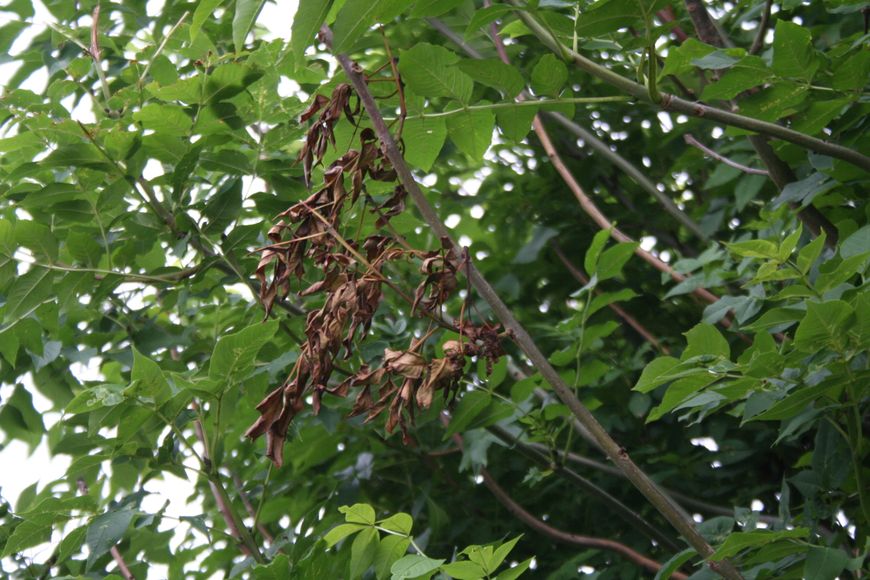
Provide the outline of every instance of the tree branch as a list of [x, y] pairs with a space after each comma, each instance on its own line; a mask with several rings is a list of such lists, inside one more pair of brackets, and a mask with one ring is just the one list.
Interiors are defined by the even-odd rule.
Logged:
[[[551, 526], [529, 513], [519, 504], [502, 488], [498, 484], [486, 469], [482, 468], [480, 473], [483, 478], [484, 483], [497, 499], [503, 505], [520, 521], [542, 534], [554, 540], [578, 546], [594, 548], [615, 552], [637, 565], [653, 572], [657, 572], [663, 567], [659, 563], [643, 555], [626, 545], [613, 540], [569, 533]], [[684, 580], [689, 577], [681, 572], [673, 572], [669, 577]]]
[[766, 0], [762, 15], [755, 38], [749, 50], [749, 54], [756, 54], [762, 47], [764, 43], [764, 39], [766, 35], [767, 29], [771, 15], [773, 0]]
[[669, 110], [725, 124], [787, 141], [807, 149], [846, 161], [860, 168], [870, 171], [870, 158], [857, 151], [804, 134], [774, 123], [763, 121], [700, 103], [688, 101], [671, 94], [662, 94], [661, 102], [657, 103], [652, 100], [646, 87], [604, 67], [577, 53], [562, 44], [530, 14], [520, 8], [517, 0], [510, 0], [517, 8], [517, 14], [531, 31], [546, 46], [558, 54], [570, 58], [578, 68], [636, 98], [640, 101], [653, 105], [665, 111]]
[[684, 141], [688, 144], [698, 149], [708, 156], [729, 166], [749, 174], [768, 176], [771, 174], [766, 170], [759, 169], [746, 166], [730, 159], [709, 148], [699, 141], [692, 135], [688, 133], [684, 135]]
[[[581, 402], [552, 366], [523, 326], [517, 320], [492, 287], [480, 273], [474, 264], [469, 261], [467, 270], [470, 282], [478, 293], [492, 308], [493, 312], [526, 355], [538, 368], [560, 398], [598, 441], [607, 454], [626, 474], [629, 479], [704, 558], [713, 554], [713, 549], [696, 530], [692, 521], [684, 517], [682, 513], [657, 487], [654, 483], [630, 458], [626, 450], [615, 441], [593, 415]], [[416, 182], [396, 143], [391, 134], [358, 66], [345, 54], [338, 54], [336, 57], [366, 110], [385, 153], [396, 171], [400, 181], [414, 201], [424, 220], [438, 237], [452, 241], [449, 231], [440, 219]], [[728, 578], [734, 580], [743, 578], [727, 559], [710, 565]], [[323, 27], [322, 33], [327, 45], [331, 45], [332, 34], [328, 27]], [[461, 252], [454, 243], [454, 253], [457, 259], [461, 259]]]

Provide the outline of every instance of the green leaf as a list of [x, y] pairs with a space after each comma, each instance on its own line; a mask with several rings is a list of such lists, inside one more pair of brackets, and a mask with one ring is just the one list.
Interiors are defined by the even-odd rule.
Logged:
[[590, 316], [599, 310], [616, 302], [632, 300], [639, 295], [629, 288], [624, 288], [615, 292], [608, 292], [597, 295], [591, 300], [587, 309], [588, 316]]
[[447, 128], [451, 139], [461, 151], [467, 155], [475, 162], [482, 160], [484, 155], [491, 144], [495, 118], [491, 110], [467, 110], [447, 118]]
[[783, 77], [793, 77], [803, 79], [808, 81], [812, 79], [819, 65], [819, 60], [816, 58], [812, 44], [812, 37], [809, 29], [784, 19], [778, 19], [776, 25], [773, 46], [773, 71]]
[[812, 546], [806, 558], [803, 573], [803, 577], [815, 580], [834, 580], [846, 567], [850, 559], [849, 555], [841, 550], [832, 548]]
[[806, 99], [808, 95], [808, 88], [807, 84], [785, 81], [781, 81], [758, 92], [742, 100], [742, 114], [766, 121], [775, 121], [785, 116], [794, 114]]
[[742, 257], [770, 259], [779, 259], [779, 249], [777, 244], [769, 240], [763, 239], [758, 240], [753, 240], [731, 243], [727, 243], [726, 246], [730, 252]]
[[489, 566], [490, 571], [493, 571], [499, 567], [518, 542], [522, 537], [522, 534], [513, 539], [503, 543], [494, 550], [493, 555], [490, 561]]
[[462, 4], [464, 0], [417, 0], [410, 12], [410, 16], [415, 18], [430, 17], [434, 17], [439, 16], [453, 9]]
[[433, 118], [421, 117], [419, 118], [410, 118], [405, 122], [402, 134], [402, 138], [405, 148], [404, 152], [406, 161], [413, 166], [424, 171], [430, 171], [442, 148], [447, 136], [447, 127], [444, 119], [439, 117]]
[[261, 348], [272, 339], [278, 327], [278, 322], [273, 320], [265, 323], [258, 323], [232, 334], [223, 336], [217, 341], [210, 359], [208, 375], [210, 379], [221, 381], [224, 386], [224, 390], [236, 384], [247, 376], [253, 368], [255, 359]]
[[717, 81], [706, 86], [702, 94], [702, 100], [720, 99], [727, 100], [735, 97], [744, 91], [764, 83], [774, 75], [759, 56], [749, 55], [734, 63], [724, 75]]
[[446, 560], [440, 559], [438, 560], [429, 558], [416, 554], [412, 554], [404, 557], [395, 562], [390, 568], [391, 574], [391, 580], [400, 580], [410, 578], [416, 578], [437, 570]]
[[[425, 97], [448, 97], [467, 104], [471, 98], [473, 87], [473, 80], [456, 65], [459, 61], [459, 56], [445, 48], [425, 43], [419, 43], [410, 49], [401, 52], [399, 62], [399, 70], [403, 80], [415, 94]], [[455, 119], [454, 115], [447, 119]]]
[[531, 81], [531, 85], [536, 94], [558, 97], [568, 78], [568, 71], [565, 63], [552, 54], [545, 54], [538, 62], [532, 70]]
[[705, 355], [712, 355], [726, 359], [730, 359], [730, 349], [729, 344], [716, 327], [711, 324], [705, 323], [700, 323], [684, 334], [687, 339], [687, 346], [681, 356], [681, 360], [685, 361], [693, 357]]
[[496, 114], [499, 127], [504, 135], [509, 139], [518, 142], [524, 139], [531, 129], [533, 120], [538, 111], [538, 107], [526, 106], [519, 106], [515, 107], [505, 108], [498, 109]]
[[611, 230], [609, 229], [606, 230], [602, 229], [596, 233], [584, 257], [584, 265], [587, 275], [592, 276], [597, 275], [598, 264], [600, 255], [610, 236]]
[[819, 133], [834, 119], [840, 116], [847, 108], [850, 103], [850, 99], [835, 99], [826, 101], [816, 101], [812, 102], [807, 110], [798, 116], [792, 124], [792, 128], [797, 131], [811, 135]]
[[[799, 251], [796, 260], [796, 264], [799, 270], [804, 274], [808, 272], [823, 250], [826, 238], [826, 234], [823, 230], [817, 237]], [[867, 231], [870, 232], [870, 227]], [[841, 250], [842, 253], [842, 245]]]
[[52, 524], [50, 519], [41, 518], [36, 520], [26, 520], [18, 524], [7, 539], [2, 554], [3, 558], [14, 555], [26, 549], [49, 541], [51, 536]]
[[411, 539], [395, 535], [388, 535], [380, 540], [375, 558], [375, 569], [378, 580], [382, 580], [389, 577], [391, 566], [406, 553]]
[[833, 74], [832, 87], [838, 90], [856, 90], [861, 89], [866, 85], [867, 79], [870, 74], [870, 52], [863, 47], [837, 67]]
[[527, 264], [536, 261], [539, 257], [541, 252], [549, 240], [558, 235], [558, 231], [554, 229], [540, 226], [535, 226], [533, 230], [531, 239], [524, 245], [520, 249], [513, 261], [514, 264]]
[[635, 249], [640, 245], [636, 242], [628, 242], [618, 244], [605, 250], [600, 256], [596, 269], [596, 274], [600, 282], [620, 275], [624, 266], [634, 253]]
[[710, 557], [711, 560], [717, 561], [732, 557], [736, 555], [743, 550], [753, 548], [759, 548], [772, 542], [787, 539], [803, 538], [807, 536], [808, 532], [807, 528], [796, 528], [792, 530], [739, 532], [730, 534], [726, 539]]
[[642, 15], [635, 0], [605, 0], [594, 3], [591, 7], [580, 14], [575, 29], [578, 36], [584, 38], [604, 35], [632, 25], [638, 24], [642, 27], [641, 19]]
[[818, 196], [829, 191], [837, 186], [837, 182], [831, 179], [827, 175], [817, 172], [802, 180], [789, 183], [785, 186], [779, 196], [773, 200], [772, 204], [773, 208], [777, 208], [786, 203], [793, 203], [798, 204], [802, 207], [807, 207]]
[[410, 515], [406, 513], [400, 512], [378, 522], [378, 525], [386, 529], [406, 535], [410, 535], [413, 525], [413, 521]]
[[497, 59], [487, 59], [473, 60], [463, 59], [458, 64], [460, 69], [476, 81], [500, 91], [508, 98], [513, 99], [525, 88], [525, 81], [515, 67], [508, 65]]
[[171, 392], [163, 372], [157, 363], [142, 354], [134, 347], [133, 352], [133, 365], [131, 373], [133, 384], [129, 389], [125, 390], [125, 394], [151, 400], [160, 405], [171, 397]]
[[81, 526], [66, 534], [58, 546], [56, 564], [61, 564], [66, 561], [69, 557], [79, 552], [83, 543], [84, 543], [87, 530], [87, 526]]
[[53, 283], [53, 272], [47, 269], [35, 267], [21, 276], [15, 279], [6, 296], [6, 305], [4, 320], [9, 326], [26, 317], [42, 304], [52, 298], [54, 294]]
[[176, 136], [186, 136], [190, 131], [193, 121], [180, 106], [151, 103], [134, 113], [132, 118], [142, 124], [143, 128], [163, 135]]
[[492, 5], [481, 9], [475, 10], [464, 33], [465, 37], [468, 38], [481, 28], [497, 20], [503, 16], [512, 12], [514, 8], [508, 5]]
[[367, 527], [356, 535], [351, 546], [350, 573], [350, 578], [354, 579], [361, 578], [374, 561], [378, 546], [379, 535], [377, 530], [371, 527]]
[[489, 406], [492, 398], [490, 394], [485, 391], [475, 390], [464, 394], [457, 405], [443, 439], [446, 439], [456, 433], [462, 432], [481, 412]]
[[656, 574], [653, 580], [667, 580], [684, 564], [693, 558], [698, 553], [692, 548], [686, 548], [673, 556], [663, 564]]
[[332, 0], [300, 0], [298, 7], [291, 26], [291, 50], [297, 63], [301, 63], [306, 49], [311, 44], [326, 18], [332, 5]]
[[204, 23], [210, 18], [217, 7], [221, 5], [224, 0], [200, 0], [193, 14], [189, 31], [189, 35], [191, 42], [195, 41]]
[[521, 576], [528, 569], [535, 557], [531, 557], [515, 566], [500, 573], [496, 578], [496, 580], [515, 580]]
[[220, 234], [235, 221], [241, 211], [242, 205], [242, 180], [237, 178], [227, 180], [207, 202], [202, 212], [208, 220], [202, 230], [207, 233]]
[[633, 388], [633, 390], [645, 393], [651, 391], [657, 387], [671, 380], [673, 376], [672, 371], [681, 363], [678, 359], [668, 356], [656, 358], [645, 367], [637, 383]]
[[674, 75], [681, 75], [692, 72], [694, 68], [693, 62], [715, 51], [715, 47], [701, 42], [691, 37], [677, 47], [669, 48], [668, 55], [665, 60], [665, 65], [661, 72], [661, 76]]
[[251, 578], [254, 580], [283, 580], [289, 577], [292, 569], [289, 558], [286, 554], [278, 554], [272, 561], [267, 564], [260, 564], [251, 569]]
[[232, 23], [232, 34], [234, 46], [237, 53], [244, 49], [245, 39], [253, 26], [266, 0], [236, 0], [235, 5], [235, 11]]
[[479, 564], [466, 560], [443, 564], [440, 568], [442, 572], [453, 578], [461, 580], [476, 580], [486, 577], [486, 572]]
[[100, 514], [92, 520], [88, 526], [86, 534], [86, 543], [89, 549], [86, 570], [90, 570], [96, 561], [118, 543], [125, 534], [136, 513], [131, 509], [119, 509]]
[[839, 250], [840, 256], [845, 259], [857, 257], [870, 251], [870, 225], [866, 225], [853, 233], [841, 243]]
[[339, 11], [333, 27], [333, 52], [338, 55], [347, 52], [357, 41], [375, 22], [378, 13], [385, 0], [373, 0], [369, 1], [346, 1]]
[[800, 323], [795, 334], [794, 342], [795, 346], [808, 349], [817, 350], [820, 346], [841, 341], [845, 338], [845, 333], [854, 315], [853, 309], [847, 302], [840, 300], [832, 300], [821, 303], [808, 302], [806, 315]]
[[376, 522], [376, 517], [374, 509], [368, 504], [357, 503], [351, 506], [343, 506], [339, 508], [339, 511], [345, 515], [345, 520], [350, 523], [365, 524], [370, 526], [374, 526]]

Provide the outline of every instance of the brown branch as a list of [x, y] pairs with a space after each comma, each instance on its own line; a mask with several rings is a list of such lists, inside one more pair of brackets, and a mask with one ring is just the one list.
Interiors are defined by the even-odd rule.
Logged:
[[[230, 534], [237, 542], [243, 553], [247, 556], [251, 556], [252, 552], [245, 544], [242, 540], [242, 536], [233, 514], [232, 509], [215, 483], [209, 479], [208, 483], [215, 502], [219, 509]], [[202, 458], [206, 463], [210, 465], [211, 460], [204, 430], [202, 423], [199, 418], [194, 420], [194, 429], [198, 440], [203, 447]], [[199, 411], [199, 406], [195, 401], [191, 406], [195, 411]]]
[[684, 135], [684, 141], [688, 144], [698, 149], [708, 156], [729, 166], [749, 174], [768, 176], [771, 174], [766, 170], [749, 167], [732, 160], [722, 155], [711, 149], [699, 141], [691, 134], [688, 133]]
[[[676, 21], [672, 6], [668, 5], [657, 12], [657, 16], [662, 22], [671, 23]], [[688, 37], [684, 30], [676, 23], [671, 29], [671, 31], [680, 42], [684, 42]]]
[[[231, 472], [231, 477], [241, 500], [249, 516], [256, 521], [256, 511], [245, 492], [243, 483], [238, 475], [234, 472]], [[263, 538], [267, 540], [271, 545], [274, 541], [274, 538], [261, 522], [257, 522], [257, 529]]]
[[[669, 349], [660, 343], [651, 332], [632, 316], [616, 304], [611, 303], [607, 306], [612, 310], [620, 317], [643, 338], [657, 349], [666, 355], [670, 353]], [[569, 260], [557, 243], [552, 242], [551, 246], [558, 257], [565, 267], [577, 281], [584, 285], [589, 282], [589, 278]], [[597, 293], [601, 293], [599, 289]]]
[[[126, 562], [117, 547], [113, 545], [110, 549], [110, 553], [118, 568], [122, 576], [126, 580], [135, 580], [135, 577], [130, 570]], [[77, 478], [77, 484], [78, 490], [81, 495], [87, 495], [89, 492], [87, 484], [83, 478]]]
[[[615, 552], [637, 565], [653, 572], [657, 572], [663, 567], [659, 563], [643, 555], [622, 543], [608, 539], [569, 533], [551, 526], [529, 513], [519, 504], [502, 488], [498, 484], [486, 469], [482, 468], [480, 473], [483, 478], [484, 483], [497, 499], [503, 505], [519, 520], [533, 529], [553, 540], [579, 546], [593, 548]], [[686, 580], [688, 576], [680, 572], [672, 572], [671, 578]]]
[[729, 45], [724, 36], [720, 31], [718, 25], [712, 18], [701, 0], [685, 0], [685, 5], [695, 28], [699, 39], [708, 44], [721, 48], [723, 48]]
[[[687, 519], [632, 460], [626, 450], [615, 441], [589, 410], [576, 396], [554, 368], [526, 330], [516, 319], [489, 283], [480, 273], [473, 263], [468, 262], [468, 278], [477, 292], [490, 306], [494, 314], [501, 322], [521, 349], [551, 385], [558, 396], [599, 442], [609, 458], [626, 473], [627, 477], [650, 502], [678, 531], [702, 557], [708, 557], [714, 553], [713, 549], [695, 528], [691, 519]], [[360, 67], [345, 54], [337, 54], [337, 59], [360, 99], [372, 123], [373, 129], [381, 142], [381, 146], [396, 171], [400, 181], [414, 201], [422, 217], [436, 235], [440, 238], [452, 241], [450, 233], [416, 182], [387, 126], [374, 98], [368, 88]], [[741, 575], [726, 559], [710, 566], [732, 580], [742, 579]], [[321, 33], [327, 45], [331, 45], [332, 33], [325, 25]], [[463, 259], [460, 248], [454, 244], [454, 253], [457, 260]]]
[[766, 0], [762, 16], [758, 26], [758, 30], [749, 50], [749, 54], [755, 54], [760, 50], [764, 43], [764, 39], [766, 35], [767, 29], [771, 15], [773, 0]]
[[[538, 114], [533, 121], [533, 128], [543, 148], [557, 172], [577, 199], [584, 212], [602, 229], [608, 229], [612, 238], [617, 242], [626, 243], [635, 242], [632, 238], [613, 225], [609, 218], [603, 214], [588, 195], [584, 191], [565, 164], [552, 142]], [[638, 245], [634, 251], [636, 255], [661, 272], [666, 274], [678, 283], [687, 280], [686, 276], [675, 271], [671, 266]], [[711, 303], [718, 301], [718, 297], [705, 289], [699, 288], [692, 291], [694, 295], [706, 302]]]

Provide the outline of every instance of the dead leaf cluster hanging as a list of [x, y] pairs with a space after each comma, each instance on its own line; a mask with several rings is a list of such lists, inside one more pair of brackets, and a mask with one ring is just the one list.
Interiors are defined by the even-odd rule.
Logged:
[[[415, 291], [411, 310], [440, 321], [441, 308], [456, 291], [459, 267], [448, 239], [439, 250], [426, 252], [399, 246], [394, 236], [383, 233], [348, 242], [339, 233], [344, 207], [355, 203], [364, 194], [366, 178], [393, 183], [398, 178], [371, 128], [360, 130], [359, 148], [350, 150], [323, 170], [323, 184], [305, 200], [297, 202], [276, 217], [278, 221], [268, 232], [270, 244], [260, 249], [260, 260], [255, 273], [260, 282], [260, 298], [268, 316], [277, 300], [284, 300], [291, 291], [291, 281], [304, 279], [307, 261], [321, 273], [319, 280], [299, 291], [299, 296], [325, 294], [323, 306], [307, 314], [304, 341], [294, 368], [282, 385], [269, 393], [257, 406], [260, 416], [245, 434], [252, 439], [267, 435], [267, 455], [279, 468], [282, 463], [282, 450], [291, 421], [305, 406], [309, 396], [314, 414], [319, 412], [324, 393], [346, 398], [352, 388], [360, 388], [349, 416], [364, 415], [367, 423], [387, 411], [386, 431], [391, 433], [399, 425], [406, 443], [411, 441], [408, 426], [414, 422], [415, 410], [429, 408], [439, 390], [447, 402], [455, 398], [467, 356], [485, 356], [489, 364], [502, 354], [497, 327], [472, 325], [461, 317], [455, 328], [462, 340], [443, 343], [444, 357], [427, 360], [419, 351], [428, 336], [412, 343], [407, 350], [385, 349], [382, 366], [372, 371], [366, 366], [337, 384], [332, 382], [336, 361], [343, 352], [345, 360], [369, 330], [382, 297], [382, 287], [386, 280], [382, 267], [400, 259], [421, 260], [420, 270], [425, 276]], [[320, 114], [308, 132], [300, 155], [306, 186], [310, 186], [311, 170], [321, 163], [329, 145], [335, 145], [334, 128], [343, 116], [354, 125], [361, 108], [350, 104], [354, 93], [348, 84], [337, 85], [330, 98], [319, 94], [300, 119], [305, 122]], [[389, 198], [369, 210], [378, 215], [376, 227], [381, 228], [405, 209], [406, 190], [398, 183]]]

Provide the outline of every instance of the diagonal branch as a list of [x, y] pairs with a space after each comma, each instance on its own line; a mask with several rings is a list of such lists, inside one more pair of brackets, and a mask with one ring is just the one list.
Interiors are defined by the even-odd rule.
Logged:
[[[639, 566], [656, 573], [662, 568], [661, 564], [643, 555], [626, 545], [616, 541], [598, 537], [593, 537], [566, 532], [551, 526], [536, 517], [527, 511], [518, 503], [498, 484], [484, 467], [480, 472], [484, 483], [497, 499], [501, 503], [519, 520], [533, 529], [553, 540], [579, 546], [611, 551], [618, 554]], [[680, 572], [673, 572], [670, 577], [675, 579], [686, 580], [688, 576]]]
[[[631, 459], [627, 451], [614, 440], [589, 410], [576, 396], [554, 368], [526, 330], [517, 320], [492, 287], [473, 264], [468, 262], [468, 277], [473, 287], [488, 304], [521, 349], [551, 385], [558, 396], [600, 444], [609, 458], [618, 466], [649, 501], [704, 558], [712, 555], [714, 550], [698, 532], [693, 524]], [[338, 54], [337, 59], [365, 108], [383, 148], [403, 185], [417, 206], [423, 218], [437, 236], [451, 240], [450, 232], [443, 223], [415, 180], [387, 126], [362, 74], [362, 69], [345, 54]], [[710, 567], [731, 580], [743, 579], [741, 575], [728, 560], [712, 563]], [[324, 27], [321, 33], [327, 44], [331, 45], [332, 33], [328, 27]], [[462, 258], [458, 246], [453, 245], [457, 260]]]

